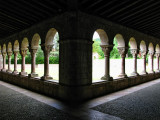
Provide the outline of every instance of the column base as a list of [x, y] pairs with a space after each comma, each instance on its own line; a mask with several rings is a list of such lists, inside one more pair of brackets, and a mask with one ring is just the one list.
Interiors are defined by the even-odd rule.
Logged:
[[18, 74], [20, 72], [16, 71], [11, 72], [14, 74]]
[[125, 74], [121, 74], [117, 76], [120, 78], [125, 78], [129, 77]]
[[147, 75], [148, 73], [144, 71], [140, 73], [142, 74], [140, 75]]
[[140, 75], [136, 72], [134, 72], [130, 74], [132, 75], [130, 76], [138, 76]]
[[2, 72], [6, 72], [6, 69], [1, 69]]
[[26, 76], [27, 76], [27, 72], [20, 72], [19, 75]]
[[30, 73], [32, 74], [28, 74], [28, 77], [32, 78], [37, 77], [38, 77], [38, 74], [34, 73]]
[[12, 71], [10, 70], [8, 70], [5, 72], [12, 73]]
[[49, 76], [43, 76], [42, 75], [41, 80], [52, 80], [53, 78]]
[[100, 80], [112, 81], [113, 81], [113, 77], [108, 76], [104, 76], [100, 78], [102, 79]]
[[156, 72], [152, 71], [147, 72], [150, 74], [154, 74]]

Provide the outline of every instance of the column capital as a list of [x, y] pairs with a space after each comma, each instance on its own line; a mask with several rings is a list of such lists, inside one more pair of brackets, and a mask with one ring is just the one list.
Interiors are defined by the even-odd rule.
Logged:
[[41, 46], [42, 50], [48, 53], [50, 53], [50, 50], [51, 52], [54, 45], [46, 45], [42, 44]]
[[160, 53], [157, 53], [156, 51], [155, 55], [156, 57], [160, 57]]
[[27, 49], [22, 49], [24, 50], [20, 50], [22, 51], [20, 52], [22, 56], [26, 56], [27, 52]]
[[149, 51], [149, 53], [147, 53], [151, 56], [154, 56], [154, 51]]
[[146, 50], [140, 50], [141, 55], [144, 56], [148, 53], [147, 52]]
[[2, 56], [6, 56], [7, 54], [8, 53], [4, 52], [3, 51]]
[[12, 51], [10, 51], [6, 53], [8, 54], [6, 55], [11, 56], [12, 55]]
[[131, 50], [131, 54], [133, 55], [134, 58], [137, 54], [138, 52], [138, 49], [130, 49]]
[[117, 48], [119, 53], [121, 57], [125, 57], [127, 52], [127, 48], [125, 47], [119, 47]]
[[13, 51], [14, 55], [17, 55], [19, 51]]
[[109, 55], [110, 52], [113, 47], [113, 45], [100, 45], [102, 49], [102, 50], [104, 53], [104, 55]]
[[34, 55], [37, 51], [37, 49], [30, 49], [31, 55], [33, 53]]

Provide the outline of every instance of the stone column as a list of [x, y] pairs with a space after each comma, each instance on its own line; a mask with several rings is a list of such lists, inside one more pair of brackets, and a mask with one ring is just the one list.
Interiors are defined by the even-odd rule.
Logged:
[[157, 67], [156, 72], [160, 72], [159, 67], [159, 61], [160, 53], [156, 53], [157, 63]]
[[53, 47], [53, 45], [44, 45], [46, 46], [42, 45], [42, 49], [44, 53], [44, 76], [41, 77], [42, 80], [48, 80], [53, 79], [53, 78], [49, 76], [49, 54]]
[[125, 47], [118, 47], [118, 50], [121, 57], [121, 72], [119, 76], [117, 77], [126, 78], [127, 76], [125, 72], [125, 62], [126, 52], [127, 52]]
[[35, 71], [36, 59], [36, 55], [37, 49], [30, 49], [31, 57], [31, 74], [27, 75], [30, 77], [38, 77], [38, 73], [37, 75]]
[[6, 56], [7, 54], [6, 53], [2, 53], [3, 59], [3, 67], [2, 71], [5, 72], [6, 70], [5, 65], [6, 67]]
[[21, 72], [18, 74], [25, 76], [27, 75], [27, 72], [25, 72], [25, 57], [27, 53], [27, 49], [25, 50], [21, 50], [22, 61], [21, 66]]
[[0, 70], [2, 70], [3, 66], [3, 57], [1, 51], [0, 52]]
[[17, 67], [17, 60], [18, 52], [20, 51], [14, 51], [14, 69], [13, 74], [18, 74]]
[[12, 72], [10, 68], [11, 63], [11, 59], [12, 53], [11, 51], [9, 52], [8, 53], [8, 68], [7, 72], [11, 73]]
[[154, 52], [149, 52], [150, 60], [150, 69], [149, 73], [154, 73], [154, 71], [153, 67], [155, 67], [153, 65], [154, 61], [153, 63], [154, 57]]
[[137, 73], [137, 49], [131, 49], [131, 53], [133, 57], [134, 67], [134, 69], [132, 73], [131, 74], [131, 75], [136, 76], [140, 75]]
[[146, 56], [147, 52], [142, 50], [140, 51], [142, 56], [143, 62], [143, 72], [142, 70], [141, 74], [148, 74], [146, 71]]
[[111, 50], [113, 46], [111, 45], [101, 45], [101, 47], [104, 53], [105, 59], [105, 75], [100, 79], [104, 80], [111, 81], [114, 79], [111, 77], [110, 76], [110, 50]]

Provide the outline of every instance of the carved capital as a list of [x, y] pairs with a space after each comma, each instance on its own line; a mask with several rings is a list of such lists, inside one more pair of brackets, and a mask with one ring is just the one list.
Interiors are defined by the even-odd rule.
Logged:
[[8, 56], [12, 56], [12, 51], [8, 51], [10, 52], [7, 52]]
[[160, 57], [160, 53], [155, 53], [155, 55], [156, 57]]
[[102, 51], [103, 51], [105, 56], [109, 56], [111, 50], [113, 46], [111, 45], [100, 45], [102, 49]]
[[143, 59], [146, 55], [147, 53], [147, 51], [143, 50], [142, 50], [140, 52], [142, 56]]
[[14, 51], [14, 55], [17, 56], [19, 51]]
[[118, 47], [118, 51], [121, 57], [125, 57], [126, 55], [127, 50], [126, 49], [125, 47]]
[[131, 53], [133, 56], [133, 57], [137, 56], [138, 50], [136, 49], [131, 49]]
[[53, 49], [53, 45], [41, 45], [42, 50], [46, 53], [44, 54], [49, 54], [52, 50]]
[[151, 50], [148, 54], [152, 57], [154, 56], [154, 52], [152, 51]]
[[27, 52], [27, 50], [21, 50], [21, 54], [22, 56], [26, 56]]
[[4, 57], [6, 57], [7, 54], [5, 53], [7, 52], [3, 52], [2, 55]]

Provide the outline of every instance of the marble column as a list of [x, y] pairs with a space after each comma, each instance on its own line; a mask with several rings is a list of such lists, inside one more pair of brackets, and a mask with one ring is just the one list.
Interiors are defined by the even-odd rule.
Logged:
[[37, 75], [35, 71], [36, 59], [36, 55], [37, 49], [30, 49], [31, 55], [31, 74], [27, 75], [30, 77], [38, 77], [38, 73]]
[[8, 57], [8, 68], [7, 72], [11, 73], [12, 72], [10, 67], [11, 65], [11, 61], [12, 51], [8, 52], [7, 51]]
[[154, 73], [154, 64], [153, 66], [154, 62], [153, 59], [154, 61], [154, 52], [149, 52], [150, 62], [150, 69], [149, 73]]
[[133, 64], [134, 68], [132, 73], [131, 74], [131, 75], [136, 76], [140, 75], [137, 73], [137, 49], [131, 49], [131, 53], [133, 57], [133, 62], [134, 66]]
[[101, 45], [101, 47], [104, 53], [105, 61], [105, 75], [100, 79], [104, 80], [111, 81], [114, 79], [111, 77], [110, 76], [110, 52], [113, 46], [111, 45]]
[[6, 53], [2, 53], [3, 59], [3, 67], [2, 71], [5, 72], [6, 70], [5, 65], [6, 67], [6, 56], [7, 54]]
[[156, 53], [157, 63], [157, 67], [156, 72], [160, 72], [159, 67], [159, 61], [160, 53]]
[[53, 45], [44, 45], [46, 46], [42, 46], [42, 49], [44, 53], [44, 76], [41, 77], [42, 80], [48, 80], [53, 79], [53, 78], [49, 76], [49, 54], [53, 47]]
[[127, 76], [125, 72], [125, 62], [126, 52], [127, 52], [125, 47], [118, 47], [118, 50], [121, 57], [121, 72], [119, 76], [118, 77], [122, 78], [126, 78]]
[[147, 52], [143, 50], [139, 51], [141, 52], [141, 54], [143, 62], [143, 69], [141, 73], [141, 74], [145, 74], [143, 75], [148, 74], [146, 71], [146, 56]]
[[18, 52], [20, 51], [14, 51], [14, 69], [13, 74], [18, 74], [17, 67], [17, 60]]
[[27, 72], [25, 72], [25, 57], [27, 53], [27, 50], [21, 50], [22, 61], [21, 66], [21, 72], [18, 74], [25, 76], [27, 75]]

